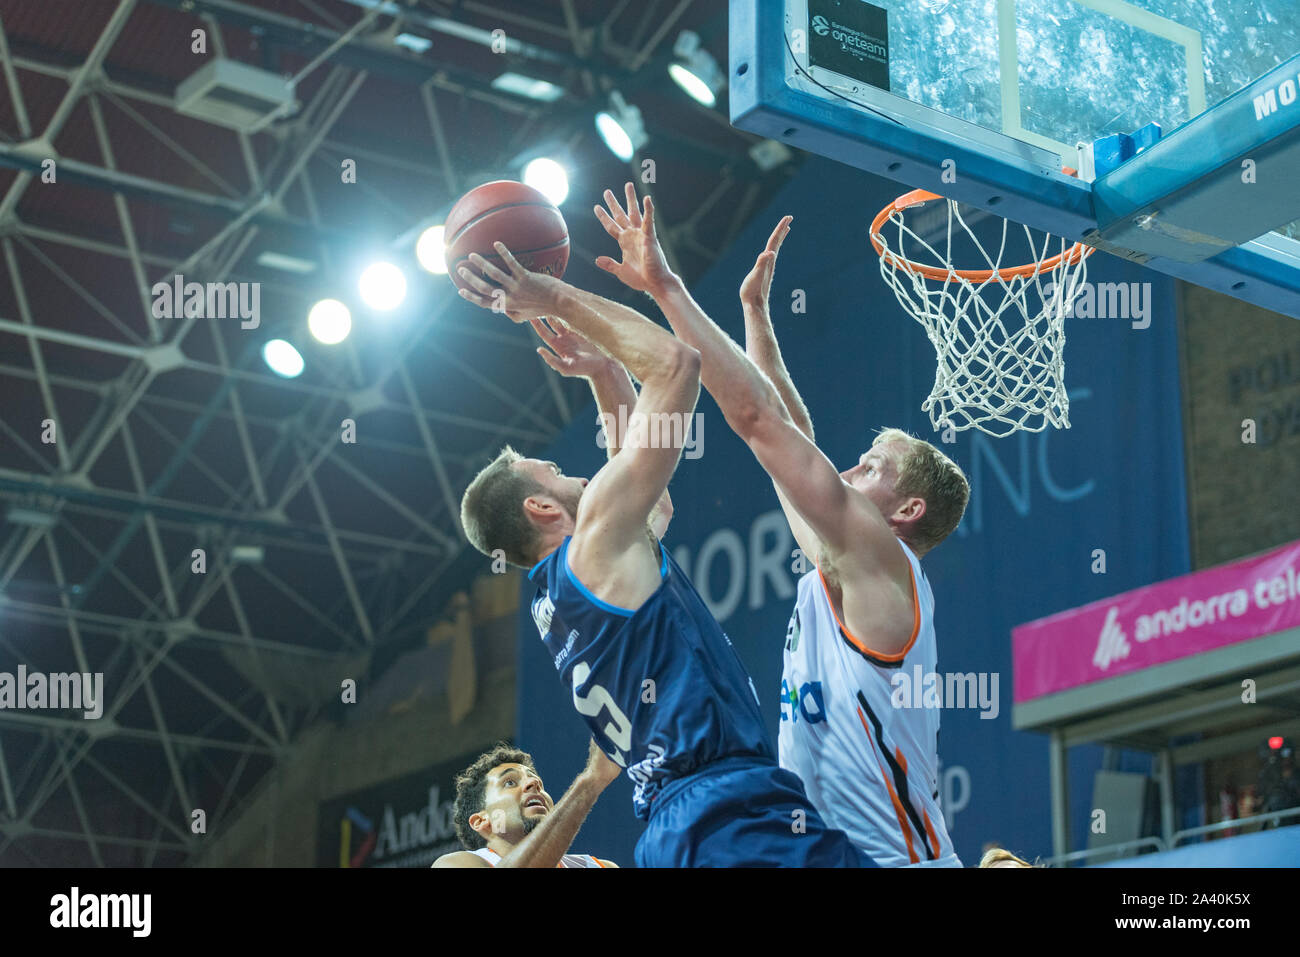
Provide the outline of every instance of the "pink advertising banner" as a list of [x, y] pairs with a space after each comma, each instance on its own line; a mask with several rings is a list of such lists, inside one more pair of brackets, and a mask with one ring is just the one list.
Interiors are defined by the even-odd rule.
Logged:
[[1161, 582], [1016, 627], [1013, 632], [1014, 701], [1021, 702], [1269, 634], [1300, 626], [1300, 544], [1299, 540], [1265, 554]]

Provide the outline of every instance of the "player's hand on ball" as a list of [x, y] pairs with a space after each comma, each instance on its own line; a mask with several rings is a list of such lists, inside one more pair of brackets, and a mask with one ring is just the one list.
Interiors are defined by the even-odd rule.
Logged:
[[604, 194], [608, 210], [599, 206], [594, 207], [596, 216], [609, 235], [618, 242], [623, 260], [619, 262], [607, 256], [597, 257], [596, 265], [614, 275], [630, 288], [652, 294], [663, 287], [674, 278], [656, 234], [653, 202], [648, 195], [644, 200], [644, 209], [639, 209], [633, 184], [629, 182], [625, 184], [627, 202], [626, 209], [609, 189]]
[[466, 267], [460, 267], [459, 275], [471, 289], [459, 289], [460, 296], [481, 307], [504, 314], [514, 322], [518, 323], [557, 311], [560, 290], [564, 285], [562, 281], [544, 274], [529, 271], [518, 262], [503, 243], [497, 242], [494, 247], [506, 266], [504, 271], [475, 252], [468, 259], [483, 274], [479, 277]]
[[613, 761], [599, 748], [593, 738], [590, 742], [588, 761], [584, 773], [590, 776], [603, 788], [614, 781], [621, 774], [623, 769]]
[[777, 256], [781, 245], [790, 228], [792, 217], [787, 215], [781, 219], [771, 235], [765, 248], [758, 258], [753, 268], [743, 281], [740, 290], [741, 305], [767, 312], [770, 289], [774, 273]]
[[546, 346], [537, 348], [537, 352], [551, 368], [565, 376], [590, 378], [616, 368], [619, 363], [604, 353], [579, 332], [555, 317], [533, 318], [529, 323]]

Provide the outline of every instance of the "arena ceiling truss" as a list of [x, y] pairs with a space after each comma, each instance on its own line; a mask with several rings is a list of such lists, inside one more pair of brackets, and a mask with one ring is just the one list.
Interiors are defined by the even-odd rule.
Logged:
[[[726, 4], [676, 0], [508, 3], [365, 0], [0, 0], [0, 617], [0, 672], [103, 673], [102, 716], [17, 707], [0, 710], [0, 865], [176, 865], [194, 861], [209, 837], [191, 833], [191, 810], [202, 807], [212, 836], [292, 753], [295, 733], [331, 709], [343, 677], [365, 678], [421, 639], [451, 593], [479, 569], [458, 528], [458, 497], [469, 477], [504, 444], [542, 450], [589, 400], [584, 386], [548, 371], [524, 328], [490, 321], [451, 294], [449, 281], [414, 268], [413, 231], [485, 178], [518, 178], [518, 158], [540, 144], [572, 158], [575, 192], [619, 185], [631, 172], [595, 138], [591, 116], [617, 88], [645, 114], [668, 247], [687, 277], [699, 276], [794, 167], [756, 165], [749, 152], [756, 142], [664, 81], [675, 37], [688, 28], [725, 64]], [[296, 77], [297, 111], [249, 133], [178, 113], [175, 86], [216, 55]], [[414, 304], [389, 324], [355, 305], [352, 337], [329, 350], [302, 343], [307, 309], [325, 295], [356, 301], [344, 277], [370, 249], [405, 258]], [[260, 322], [156, 315], [151, 288], [180, 274], [188, 281], [260, 283]], [[615, 296], [611, 280], [590, 264], [607, 240], [581, 201], [570, 215], [574, 281]], [[274, 335], [293, 336], [308, 364], [299, 378], [278, 378], [261, 362], [260, 345]], [[552, 104], [499, 92], [490, 82], [505, 69], [546, 79], [567, 91]], [[312, 264], [302, 275], [257, 264], [269, 252]], [[433, 41], [421, 54], [393, 43], [404, 32]], [[342, 420], [356, 421], [356, 444], [340, 441]], [[345, 160], [356, 162], [356, 183], [340, 182]], [[202, 29], [208, 52], [192, 52], [192, 31]], [[490, 48], [494, 29], [510, 41], [504, 54]]]

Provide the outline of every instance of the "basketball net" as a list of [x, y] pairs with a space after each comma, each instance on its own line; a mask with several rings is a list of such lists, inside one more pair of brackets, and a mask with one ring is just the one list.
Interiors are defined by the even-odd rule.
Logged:
[[[922, 406], [936, 431], [974, 428], [999, 438], [1017, 431], [1042, 432], [1046, 427], [1069, 428], [1069, 404], [1064, 382], [1064, 320], [1086, 279], [1086, 260], [1093, 250], [1047, 234], [1038, 242], [1029, 228], [1023, 226], [1034, 263], [1015, 267], [1002, 265], [1011, 223], [1004, 219], [996, 256], [990, 255], [963, 218], [957, 202], [918, 189], [899, 198], [879, 213], [871, 227], [871, 241], [880, 257], [881, 274], [905, 310], [925, 328], [938, 360], [933, 390]], [[907, 226], [905, 211], [935, 201], [946, 202], [948, 215], [944, 248], [941, 252]], [[986, 266], [980, 269], [955, 269], [952, 258], [954, 238], [972, 243]]]

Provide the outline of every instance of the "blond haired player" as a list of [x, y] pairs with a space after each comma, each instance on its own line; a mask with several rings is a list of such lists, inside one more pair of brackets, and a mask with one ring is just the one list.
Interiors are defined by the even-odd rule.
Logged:
[[894, 707], [891, 676], [918, 666], [933, 675], [937, 664], [933, 595], [918, 560], [957, 528], [970, 494], [962, 471], [933, 446], [893, 428], [880, 433], [854, 466], [840, 473], [814, 443], [811, 419], [784, 366], [768, 314], [768, 296], [777, 253], [792, 219], [781, 220], [741, 289], [748, 349], [743, 352], [701, 309], [668, 265], [655, 234], [653, 202], [647, 197], [639, 211], [633, 185], [626, 184], [626, 210], [610, 190], [605, 193], [608, 210], [596, 206], [596, 216], [621, 248], [622, 262], [602, 256], [596, 264], [656, 300], [677, 335], [701, 354], [701, 378], [734, 431], [747, 443], [772, 479], [797, 544], [818, 567], [801, 578], [786, 641], [779, 754], [781, 766], [798, 773], [815, 808], [881, 866], [959, 866], [938, 800], [938, 709]]

